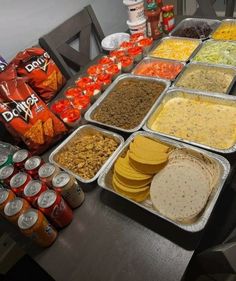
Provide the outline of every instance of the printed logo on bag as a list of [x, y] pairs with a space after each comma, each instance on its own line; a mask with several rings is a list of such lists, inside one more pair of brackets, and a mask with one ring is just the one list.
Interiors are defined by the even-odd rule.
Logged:
[[50, 62], [50, 57], [48, 53], [46, 51], [45, 53], [36, 59], [34, 58], [25, 66], [25, 70], [26, 69], [28, 73], [30, 73], [34, 70], [39, 68], [45, 72], [47, 72], [47, 68]]
[[6, 106], [6, 107], [12, 109], [1, 113], [1, 114], [4, 119], [6, 122], [10, 122], [13, 118], [21, 118], [26, 122], [28, 123], [30, 118], [34, 117], [33, 116], [31, 109], [39, 101], [38, 97], [34, 94], [30, 95], [25, 101], [17, 101], [7, 102], [3, 104]]

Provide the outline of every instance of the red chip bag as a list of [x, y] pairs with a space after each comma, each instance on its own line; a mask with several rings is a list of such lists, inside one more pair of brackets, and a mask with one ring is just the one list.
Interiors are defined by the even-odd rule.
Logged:
[[13, 136], [19, 136], [26, 144], [31, 151], [38, 154], [46, 150], [49, 146], [60, 138], [67, 130], [64, 124], [51, 112], [47, 106], [27, 84], [23, 78], [18, 78], [13, 64], [10, 64], [4, 72], [0, 73], [0, 119], [4, 124], [5, 126]]
[[16, 65], [17, 69], [17, 74], [28, 79], [27, 82], [36, 93], [46, 102], [50, 101], [58, 92], [62, 87], [65, 83], [65, 79], [59, 69], [46, 51], [41, 48], [32, 47], [32, 48], [27, 49], [22, 52], [18, 53], [16, 57], [11, 61]]

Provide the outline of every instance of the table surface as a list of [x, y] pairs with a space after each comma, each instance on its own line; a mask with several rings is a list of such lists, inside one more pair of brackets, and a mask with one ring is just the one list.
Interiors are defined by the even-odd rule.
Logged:
[[[186, 232], [127, 201], [94, 185], [83, 186], [86, 195], [86, 199], [82, 206], [74, 211], [74, 218], [71, 224], [59, 232], [58, 238], [50, 248], [42, 250], [30, 243], [22, 237], [22, 245], [35, 261], [57, 281], [88, 281], [98, 281], [102, 280], [109, 281], [127, 280], [144, 281], [156, 281], [160, 280], [171, 281], [181, 280], [193, 255], [199, 247], [207, 247], [223, 239], [225, 235], [231, 231], [236, 220], [236, 211], [232, 212], [230, 208], [236, 201], [236, 194], [233, 189], [236, 185], [236, 179], [231, 177], [219, 199], [209, 223], [204, 231], [195, 234]], [[227, 220], [227, 225], [219, 230], [218, 225], [222, 226]], [[12, 234], [12, 226], [4, 225], [5, 229], [9, 228]], [[46, 160], [52, 149], [43, 156]], [[74, 78], [69, 81], [67, 85], [73, 84]], [[221, 211], [227, 209], [227, 215]], [[235, 158], [230, 158], [232, 164]], [[13, 235], [17, 235], [15, 229]], [[227, 207], [224, 205], [227, 200]]]

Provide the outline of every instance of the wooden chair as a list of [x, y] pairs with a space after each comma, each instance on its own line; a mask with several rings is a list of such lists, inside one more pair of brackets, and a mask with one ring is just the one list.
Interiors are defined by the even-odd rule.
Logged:
[[[73, 75], [73, 71], [77, 72], [80, 71], [80, 68], [85, 66], [91, 61], [91, 57], [90, 53], [91, 49], [91, 35], [95, 35], [94, 36], [99, 52], [102, 52], [101, 41], [105, 37], [101, 27], [91, 6], [89, 4], [81, 11], [76, 14], [70, 18], [50, 32], [39, 39], [39, 43], [41, 47], [45, 49], [50, 55], [58, 66], [67, 79], [71, 78]], [[69, 45], [76, 39], [80, 40], [79, 41], [79, 49], [78, 51]]]
[[[199, 6], [193, 16], [199, 17], [212, 18], [216, 18], [218, 17], [215, 11], [213, 6], [216, 0], [196, 0]], [[225, 17], [233, 17], [234, 10], [235, 6], [235, 0], [227, 0], [226, 3], [225, 13]], [[177, 14], [178, 16], [182, 16], [184, 11], [183, 4], [183, 0], [177, 0]]]

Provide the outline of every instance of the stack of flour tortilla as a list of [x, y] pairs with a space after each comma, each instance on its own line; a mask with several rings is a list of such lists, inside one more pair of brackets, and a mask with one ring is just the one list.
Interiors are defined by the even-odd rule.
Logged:
[[153, 207], [163, 215], [172, 220], [182, 223], [190, 223], [196, 220], [204, 209], [208, 201], [210, 195], [213, 189], [216, 185], [220, 176], [220, 169], [219, 164], [215, 161], [210, 159], [199, 153], [185, 149], [175, 149], [170, 152], [167, 165], [153, 177], [150, 189], [150, 195]]

